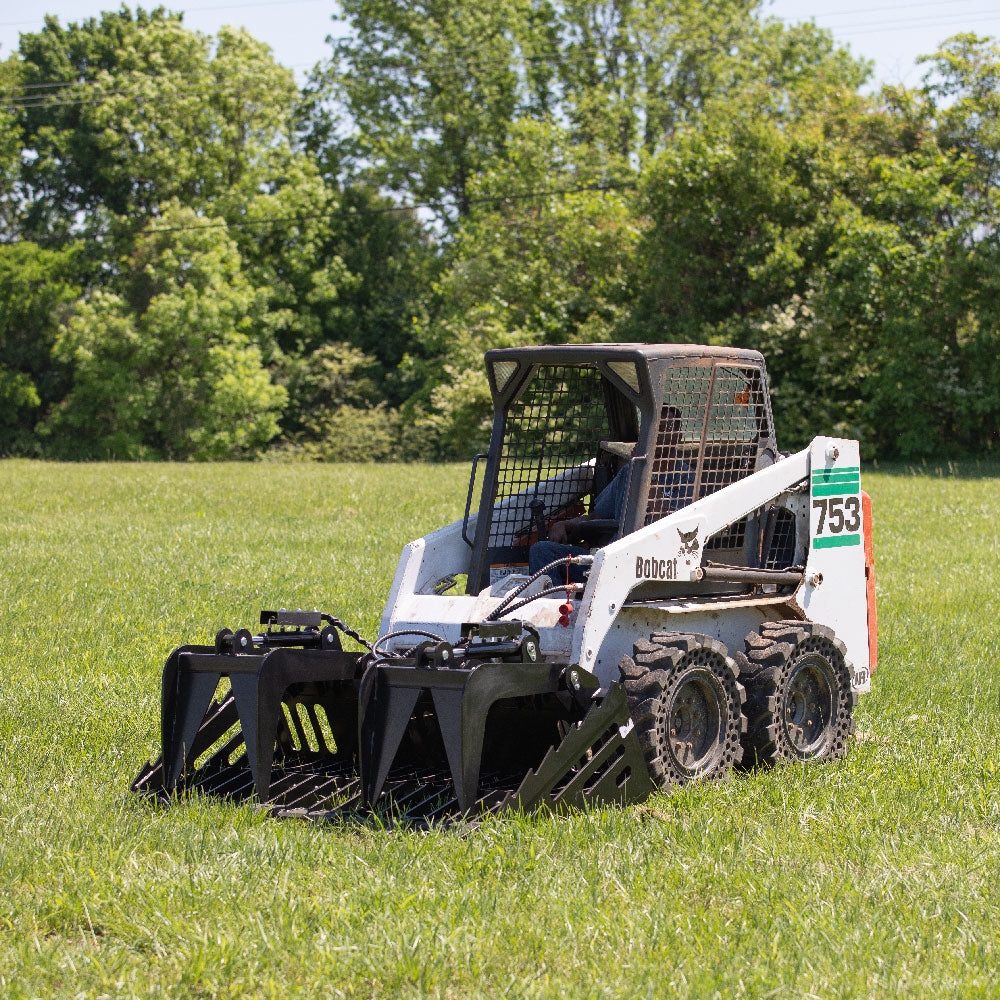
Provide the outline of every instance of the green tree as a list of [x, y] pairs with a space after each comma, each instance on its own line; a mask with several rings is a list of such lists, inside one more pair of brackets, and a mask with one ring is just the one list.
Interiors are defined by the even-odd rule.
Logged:
[[26, 156], [22, 176], [31, 200], [25, 219], [26, 232], [40, 236], [66, 233], [79, 227], [81, 216], [88, 233], [122, 232], [125, 246], [132, 233], [170, 201], [203, 208], [220, 201], [218, 209], [232, 219], [248, 198], [279, 176], [288, 160], [298, 94], [291, 71], [274, 63], [268, 48], [242, 31], [223, 27], [214, 39], [182, 28], [179, 16], [139, 10], [133, 16], [126, 7], [64, 28], [50, 16], [41, 32], [22, 35], [20, 47], [21, 86], [18, 114]]
[[[911, 456], [974, 451], [997, 439], [996, 318], [981, 293], [996, 269], [987, 181], [989, 129], [963, 128], [963, 142], [954, 141], [953, 97], [974, 92], [950, 82], [947, 103], [939, 106], [941, 79], [918, 94], [892, 87], [871, 100], [844, 96], [842, 88], [815, 85], [790, 122], [787, 107], [750, 121], [735, 108], [712, 110], [703, 124], [683, 130], [652, 165], [644, 182], [643, 203], [651, 221], [640, 254], [640, 297], [628, 331], [641, 338], [666, 325], [678, 339], [760, 347], [769, 358], [779, 430], [785, 446], [797, 446], [824, 430], [862, 438], [868, 454]], [[977, 119], [973, 103], [962, 112], [965, 123], [990, 122], [988, 102]]]
[[0, 245], [0, 454], [33, 453], [36, 449], [34, 426], [50, 405], [62, 397], [68, 385], [68, 374], [64, 366], [53, 362], [51, 352], [58, 330], [79, 290], [75, 283], [76, 249], [48, 250], [27, 241], [8, 245]]
[[[499, 190], [511, 194], [507, 201], [479, 203], [456, 230], [444, 273], [434, 286], [436, 309], [414, 332], [426, 360], [410, 362], [423, 373], [422, 389], [408, 405], [425, 437], [421, 445], [442, 456], [461, 457], [488, 438], [491, 403], [482, 363], [482, 351], [492, 347], [610, 340], [634, 297], [635, 253], [641, 229], [624, 191], [596, 191], [599, 169], [568, 156], [565, 132], [553, 126], [527, 120], [512, 127], [508, 156], [478, 178], [472, 189], [476, 194]], [[562, 195], [535, 195], [537, 190], [572, 190]]]
[[208, 459], [254, 455], [276, 435], [286, 391], [272, 383], [262, 358], [271, 345], [254, 340], [266, 294], [252, 287], [243, 275], [238, 251], [218, 219], [201, 219], [190, 209], [174, 207], [140, 236], [126, 269], [122, 295], [98, 290], [82, 302], [56, 341], [55, 357], [73, 366], [73, 384], [63, 403], [52, 412], [46, 427], [55, 453], [69, 457], [168, 458]]
[[469, 187], [476, 175], [505, 153], [509, 124], [517, 110], [519, 86], [514, 57], [522, 14], [517, 0], [492, 0], [479, 4], [454, 4], [431, 0], [345, 0], [341, 11], [353, 30], [352, 39], [338, 42], [324, 83], [347, 108], [356, 131], [347, 146], [366, 173], [398, 194], [432, 203], [443, 217], [458, 218], [469, 211]]
[[0, 239], [9, 239], [14, 233], [19, 204], [17, 191], [20, 179], [20, 135], [14, 111], [10, 106], [15, 95], [20, 93], [18, 86], [21, 71], [14, 57], [0, 61]]

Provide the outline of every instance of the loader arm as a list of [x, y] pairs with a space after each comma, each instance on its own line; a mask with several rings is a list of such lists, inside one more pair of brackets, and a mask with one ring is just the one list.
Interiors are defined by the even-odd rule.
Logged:
[[[809, 474], [811, 448], [807, 448], [633, 532], [598, 551], [584, 592], [578, 620], [585, 624], [574, 635], [571, 660], [590, 670], [607, 635], [632, 591], [647, 581], [696, 581], [700, 579], [703, 547], [709, 537], [806, 480]], [[827, 439], [818, 438], [812, 443], [825, 448]]]

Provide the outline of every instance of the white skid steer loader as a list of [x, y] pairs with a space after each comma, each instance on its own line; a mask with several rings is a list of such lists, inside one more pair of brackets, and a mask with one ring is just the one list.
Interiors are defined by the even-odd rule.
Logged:
[[[485, 355], [495, 412], [489, 453], [474, 458], [464, 519], [405, 546], [374, 643], [369, 643], [338, 619], [322, 612], [263, 611], [260, 634], [222, 629], [211, 645], [179, 647], [168, 659], [163, 675], [160, 758], [143, 767], [132, 788], [162, 798], [190, 789], [238, 800], [253, 796], [276, 814], [323, 818], [361, 808], [421, 821], [500, 810], [641, 801], [654, 788], [719, 777], [736, 765], [834, 760], [845, 755], [857, 694], [868, 691], [877, 653], [870, 499], [861, 491], [858, 442], [820, 436], [800, 452], [783, 456], [777, 449], [763, 356], [754, 351], [685, 345], [599, 344], [496, 350]], [[479, 509], [470, 509], [483, 458]], [[343, 651], [341, 633], [367, 649]]]

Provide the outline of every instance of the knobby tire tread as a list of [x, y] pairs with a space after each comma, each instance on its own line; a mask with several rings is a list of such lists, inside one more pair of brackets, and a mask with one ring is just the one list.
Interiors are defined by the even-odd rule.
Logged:
[[[833, 761], [846, 757], [849, 739], [854, 733], [853, 709], [858, 697], [851, 684], [852, 674], [844, 644], [829, 627], [816, 623], [794, 620], [763, 623], [759, 631], [746, 636], [745, 650], [735, 656], [746, 691], [745, 711], [747, 727], [742, 739], [744, 767], [769, 766], [786, 761]], [[805, 755], [796, 750], [788, 735], [783, 722], [785, 686], [799, 659], [809, 653], [818, 653], [827, 657], [837, 681], [834, 697], [834, 714], [827, 724], [828, 738], [817, 752]]]
[[[671, 631], [653, 633], [649, 640], [641, 639], [634, 643], [632, 656], [623, 656], [619, 669], [636, 729], [637, 737], [651, 777], [656, 785], [667, 788], [684, 784], [691, 780], [711, 780], [723, 777], [743, 758], [741, 740], [746, 724], [743, 708], [745, 693], [739, 678], [739, 668], [721, 641], [704, 635]], [[724, 692], [726, 708], [724, 731], [716, 757], [709, 769], [693, 778], [679, 768], [656, 729], [670, 696], [689, 669], [694, 666], [708, 667]]]

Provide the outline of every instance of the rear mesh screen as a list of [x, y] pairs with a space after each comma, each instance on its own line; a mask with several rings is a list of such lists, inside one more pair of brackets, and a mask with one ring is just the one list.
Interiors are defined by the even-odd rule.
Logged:
[[707, 416], [698, 497], [707, 496], [753, 472], [761, 436], [769, 436], [770, 416], [758, 368], [716, 365], [711, 402]]
[[[753, 473], [761, 439], [771, 437], [771, 413], [759, 370], [753, 366], [717, 365], [674, 366], [666, 371], [658, 432], [651, 466], [645, 524], [655, 521], [695, 499], [707, 496]], [[736, 547], [744, 543], [745, 524], [740, 521], [713, 538], [707, 547]]]
[[[611, 437], [601, 376], [593, 366], [544, 365], [537, 368], [524, 389], [508, 409], [503, 446], [498, 469], [497, 487], [488, 543], [490, 547], [514, 546], [522, 543], [524, 534], [530, 529], [531, 515], [527, 503], [540, 485], [595, 459], [600, 441]], [[592, 489], [594, 471], [590, 469], [546, 488], [546, 515], [567, 506]], [[522, 493], [529, 494], [525, 503], [500, 506], [505, 499]]]

